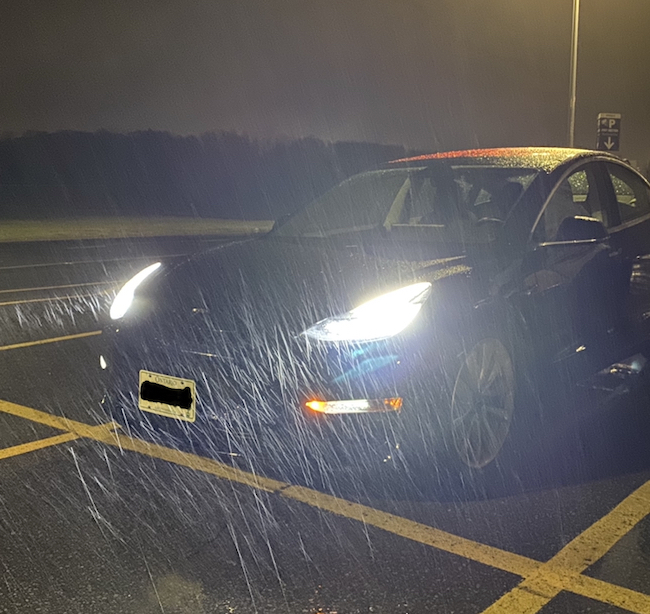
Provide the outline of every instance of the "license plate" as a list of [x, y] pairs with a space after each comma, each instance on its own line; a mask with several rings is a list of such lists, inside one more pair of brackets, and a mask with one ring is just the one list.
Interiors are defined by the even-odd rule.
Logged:
[[194, 422], [196, 415], [196, 400], [195, 381], [142, 370], [139, 373], [139, 409], [148, 412], [179, 420]]

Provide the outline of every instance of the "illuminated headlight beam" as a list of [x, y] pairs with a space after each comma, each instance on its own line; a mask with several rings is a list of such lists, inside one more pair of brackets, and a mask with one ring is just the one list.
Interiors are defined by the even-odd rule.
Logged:
[[373, 341], [392, 337], [406, 328], [415, 318], [431, 292], [432, 284], [428, 282], [420, 282], [399, 289], [380, 296], [365, 303], [344, 314], [322, 320], [306, 330], [303, 334], [314, 339], [325, 341], [358, 342]]
[[143, 282], [161, 266], [161, 262], [157, 262], [145, 268], [124, 284], [117, 294], [111, 305], [109, 313], [111, 319], [116, 320], [120, 319], [126, 314], [132, 303], [134, 298], [134, 294], [139, 285]]

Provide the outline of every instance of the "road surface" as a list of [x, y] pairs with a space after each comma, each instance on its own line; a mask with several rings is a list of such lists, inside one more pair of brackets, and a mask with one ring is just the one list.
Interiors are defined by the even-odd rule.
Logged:
[[[510, 612], [577, 613], [650, 612], [650, 464], [645, 453], [650, 430], [643, 419], [583, 445], [594, 446], [595, 467], [581, 466], [569, 483], [516, 488], [512, 496], [484, 501], [392, 499], [352, 501], [244, 473], [233, 473], [225, 465], [131, 440], [108, 423], [99, 403], [97, 382], [100, 329], [111, 297], [121, 282], [151, 261], [193, 251], [202, 245], [171, 241], [127, 243], [22, 245], [5, 254], [0, 271], [0, 312], [4, 333], [0, 355], [2, 390], [0, 397], [0, 538], [3, 572], [0, 588], [0, 612], [97, 613], [363, 613], [386, 614]], [[645, 387], [611, 407], [614, 422], [637, 416], [650, 405]]]

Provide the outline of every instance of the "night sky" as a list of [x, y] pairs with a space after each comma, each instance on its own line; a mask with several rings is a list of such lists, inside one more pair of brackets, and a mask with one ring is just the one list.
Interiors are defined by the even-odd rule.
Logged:
[[[0, 26], [0, 132], [71, 129], [128, 131], [151, 128], [183, 134], [233, 129], [256, 137], [315, 136], [328, 140], [369, 140], [428, 150], [507, 145], [566, 145], [572, 0], [112, 0], [103, 3], [84, 0], [6, 0], [2, 4]], [[593, 147], [597, 112], [622, 112], [622, 154], [645, 163], [650, 157], [650, 0], [581, 0], [581, 17], [576, 145]]]

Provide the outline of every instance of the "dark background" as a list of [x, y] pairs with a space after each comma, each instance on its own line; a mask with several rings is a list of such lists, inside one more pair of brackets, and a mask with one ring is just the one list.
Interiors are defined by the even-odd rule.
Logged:
[[146, 131], [123, 134], [100, 131], [93, 133], [66, 131], [54, 133], [28, 133], [20, 137], [0, 140], [0, 211], [3, 219], [34, 219], [118, 215], [145, 216], [150, 215], [256, 219], [275, 219], [296, 209], [350, 175], [388, 160], [404, 156], [406, 152], [401, 146], [346, 142], [327, 143], [315, 138], [267, 141], [257, 140], [231, 132], [207, 133], [200, 136], [178, 136], [166, 132]]
[[[406, 152], [525, 145], [567, 145], [572, 0], [114, 0], [108, 3], [79, 0], [6, 0], [0, 16], [0, 212], [6, 219], [104, 214], [189, 215], [234, 218], [274, 218], [296, 208], [346, 176]], [[597, 113], [622, 113], [620, 154], [646, 173], [650, 156], [650, 3], [646, 0], [581, 0], [575, 146], [590, 148], [595, 145]]]
[[[5, 0], [0, 17], [0, 132], [20, 134], [27, 130], [106, 130], [117, 132], [152, 129], [185, 135], [232, 131], [258, 138], [301, 138], [312, 136], [326, 141], [355, 141], [394, 144], [428, 151], [514, 145], [567, 145], [572, 0], [114, 0], [105, 3], [80, 0]], [[595, 143], [598, 112], [622, 113], [621, 154], [645, 169], [650, 155], [650, 78], [650, 3], [646, 0], [581, 0], [579, 41], [576, 146], [591, 148]]]

